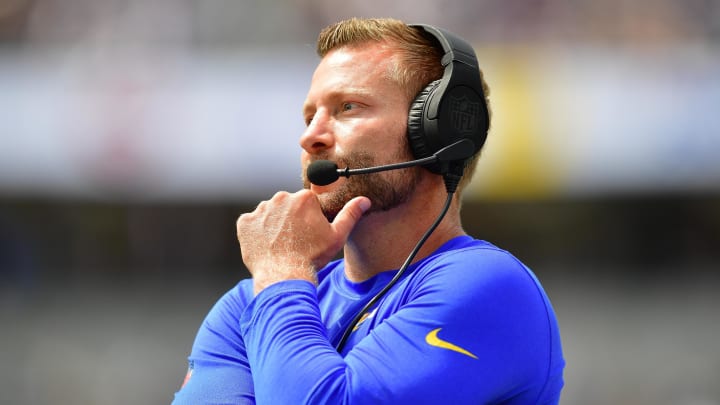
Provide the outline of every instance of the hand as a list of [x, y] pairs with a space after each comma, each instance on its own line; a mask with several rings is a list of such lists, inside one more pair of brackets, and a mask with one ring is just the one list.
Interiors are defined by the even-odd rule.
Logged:
[[260, 203], [253, 212], [241, 215], [236, 222], [237, 235], [245, 265], [253, 276], [255, 295], [273, 283], [293, 279], [307, 280], [317, 284], [316, 271], [326, 265], [341, 249], [355, 225], [370, 206], [370, 200], [365, 197], [357, 197], [347, 203], [330, 224], [323, 214], [319, 202], [315, 194], [308, 190], [304, 190], [294, 193], [278, 192], [270, 200]]

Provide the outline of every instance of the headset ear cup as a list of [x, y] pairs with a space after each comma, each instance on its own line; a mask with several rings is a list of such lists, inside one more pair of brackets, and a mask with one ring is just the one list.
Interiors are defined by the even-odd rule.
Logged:
[[436, 80], [427, 85], [416, 97], [411, 104], [409, 111], [408, 117], [407, 134], [410, 147], [415, 159], [421, 159], [432, 155], [433, 151], [429, 150], [428, 137], [425, 131], [424, 119], [425, 104], [429, 97], [439, 85], [440, 80]]

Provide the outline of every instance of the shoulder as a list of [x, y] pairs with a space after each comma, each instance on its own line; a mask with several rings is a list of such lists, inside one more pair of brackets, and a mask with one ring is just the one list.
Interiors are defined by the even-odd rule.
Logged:
[[542, 332], [557, 328], [555, 314], [545, 291], [534, 273], [524, 264], [510, 253], [487, 242], [471, 239], [436, 253], [425, 259], [410, 276], [408, 282], [407, 302], [419, 299], [423, 301], [436, 302], [438, 309], [453, 316], [481, 321], [486, 327], [491, 325], [512, 335], [524, 335], [523, 331], [548, 335]]
[[418, 263], [415, 273], [426, 282], [435, 282], [455, 284], [461, 289], [468, 288], [475, 290], [481, 289], [496, 288], [500, 286], [516, 285], [520, 286], [535, 287], [540, 283], [529, 268], [512, 254], [488, 242], [467, 237], [453, 239], [429, 257]]
[[[472, 240], [429, 257], [411, 276], [415, 278], [411, 300], [416, 299], [427, 304], [423, 308], [433, 308], [438, 319], [438, 326], [448, 325], [447, 333], [451, 333], [449, 325], [462, 325], [459, 329], [467, 336], [472, 336], [477, 346], [491, 348], [498, 354], [496, 365], [506, 364], [514, 366], [507, 370], [508, 382], [518, 378], [547, 384], [544, 389], [548, 395], [559, 391], [562, 386], [562, 370], [564, 366], [558, 323], [553, 307], [542, 285], [531, 269], [510, 253], [487, 242]], [[484, 353], [489, 360], [494, 354]]]

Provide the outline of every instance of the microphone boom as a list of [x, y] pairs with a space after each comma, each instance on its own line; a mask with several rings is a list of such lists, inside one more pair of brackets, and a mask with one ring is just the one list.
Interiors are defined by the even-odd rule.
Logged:
[[328, 185], [336, 181], [340, 176], [347, 177], [353, 175], [374, 173], [384, 171], [399, 169], [439, 162], [446, 162], [465, 160], [474, 154], [474, 143], [468, 139], [462, 139], [427, 157], [410, 161], [364, 168], [354, 169], [347, 168], [339, 169], [336, 163], [328, 160], [319, 160], [311, 163], [308, 167], [306, 173], [308, 180], [313, 184], [320, 186]]

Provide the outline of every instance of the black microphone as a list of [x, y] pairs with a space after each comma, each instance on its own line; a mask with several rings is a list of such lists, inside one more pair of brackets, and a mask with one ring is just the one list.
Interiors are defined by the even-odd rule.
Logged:
[[308, 180], [313, 184], [320, 186], [328, 185], [338, 180], [340, 176], [348, 177], [352, 175], [366, 174], [423, 165], [433, 163], [459, 161], [466, 159], [473, 155], [475, 148], [474, 144], [471, 140], [464, 138], [440, 150], [431, 156], [425, 158], [399, 163], [356, 169], [344, 168], [346, 169], [339, 169], [336, 163], [328, 160], [319, 160], [314, 162], [309, 165], [306, 172]]

